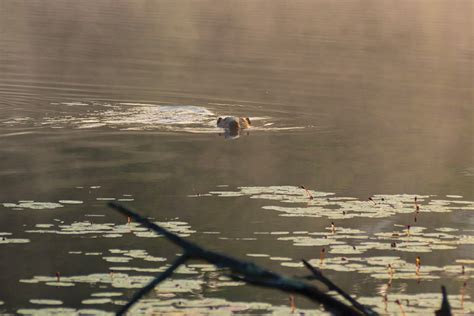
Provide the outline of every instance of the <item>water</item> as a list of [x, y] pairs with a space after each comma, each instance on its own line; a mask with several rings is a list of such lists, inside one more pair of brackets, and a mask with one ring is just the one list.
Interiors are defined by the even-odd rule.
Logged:
[[[145, 282], [180, 252], [161, 238], [153, 238], [133, 225], [132, 234], [124, 219], [105, 206], [109, 199], [120, 200], [190, 239], [289, 275], [307, 273], [297, 265], [301, 257], [319, 262], [321, 246], [327, 247], [327, 275], [344, 289], [383, 310], [382, 297], [387, 281], [384, 265], [369, 267], [369, 274], [353, 269], [342, 272], [340, 257], [357, 258], [388, 256], [411, 276], [393, 280], [388, 297], [388, 311], [399, 312], [394, 300], [429, 295], [419, 300], [437, 309], [440, 284], [446, 284], [458, 309], [462, 283], [471, 278], [472, 252], [473, 153], [473, 88], [472, 1], [418, 1], [324, 1], [290, 4], [283, 1], [233, 2], [129, 2], [103, 1], [86, 4], [72, 1], [52, 3], [0, 1], [0, 149], [2, 189], [0, 193], [0, 230], [7, 239], [0, 244], [0, 312], [15, 312], [48, 307], [113, 311], [134, 289], [92, 275], [136, 277]], [[148, 308], [171, 310], [182, 305], [194, 309], [220, 306], [220, 312], [233, 310], [289, 312], [287, 294], [223, 282], [222, 275], [207, 267], [187, 267], [194, 272], [181, 274], [171, 282], [182, 282], [183, 291], [165, 290], [151, 294]], [[223, 131], [214, 126], [218, 115], [250, 116], [254, 126], [235, 140], [226, 139]], [[396, 250], [383, 248], [384, 233], [405, 235], [406, 224], [412, 224], [411, 243]], [[430, 269], [416, 281], [412, 267], [418, 254]], [[472, 312], [472, 286], [468, 282], [464, 309]], [[366, 199], [380, 193], [390, 205], [374, 204]], [[420, 197], [421, 212], [414, 223], [414, 196]], [[428, 308], [413, 303], [404, 310], [422, 313]], [[299, 298], [297, 308], [311, 310], [316, 306]], [[56, 280], [56, 271], [69, 287], [45, 284]], [[309, 202], [300, 184], [313, 191], [315, 199]], [[336, 221], [336, 236], [331, 236], [331, 221]], [[130, 249], [146, 255], [130, 258]], [[365, 251], [351, 254], [352, 244]], [[298, 241], [313, 242], [318, 243], [302, 247]], [[366, 210], [385, 215], [373, 218]], [[463, 263], [467, 271], [463, 276], [459, 272]], [[256, 198], [262, 189], [268, 197]], [[47, 280], [30, 283], [43, 275]], [[158, 308], [156, 297], [165, 302]], [[330, 243], [320, 242], [328, 234]]]

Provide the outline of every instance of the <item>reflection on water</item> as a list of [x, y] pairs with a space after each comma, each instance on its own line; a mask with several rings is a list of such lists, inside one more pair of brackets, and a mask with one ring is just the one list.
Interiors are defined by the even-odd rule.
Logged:
[[[127, 203], [194, 240], [292, 276], [303, 258], [319, 261], [320, 246], [325, 246], [330, 279], [366, 302], [398, 313], [397, 299], [403, 302], [406, 313], [424, 313], [438, 306], [440, 284], [447, 284], [453, 306], [472, 310], [472, 287], [461, 284], [472, 277], [472, 245], [473, 157], [472, 90], [473, 84], [472, 1], [325, 1], [290, 3], [283, 1], [178, 2], [122, 2], [103, 0], [94, 2], [0, 1], [0, 177], [4, 184], [0, 193], [0, 232], [0, 264], [0, 312], [34, 313], [40, 307], [46, 312], [111, 311], [132, 293], [127, 289], [119, 296], [94, 297], [94, 292], [112, 292], [108, 285], [91, 282], [64, 287], [18, 282], [40, 276], [54, 279], [57, 271], [71, 280], [92, 275], [110, 276], [111, 266], [144, 280], [163, 265], [125, 255], [142, 248], [149, 257], [171, 260], [177, 252], [158, 237], [111, 213], [104, 205], [112, 199]], [[198, 294], [169, 293], [165, 302], [161, 291], [136, 308], [140, 310], [179, 311], [186, 307], [197, 310], [289, 312], [287, 295], [243, 286], [219, 286], [215, 276], [198, 269]], [[422, 265], [445, 269], [421, 275], [421, 280], [394, 277], [394, 285], [387, 286], [385, 267], [375, 264], [377, 279], [360, 266], [366, 256], [382, 257], [388, 252], [399, 256], [396, 262], [407, 264], [397, 273], [409, 273], [418, 252], [423, 253]], [[225, 142], [226, 131], [216, 127], [217, 116], [251, 117], [252, 125], [237, 141]], [[319, 238], [331, 232], [331, 220], [335, 220], [335, 231], [345, 238]], [[411, 201], [416, 193], [422, 208], [416, 215]], [[314, 200], [309, 201], [300, 184], [313, 189]], [[305, 312], [314, 305], [300, 300], [296, 306]], [[406, 224], [411, 222], [412, 241], [405, 241]], [[374, 289], [387, 288], [385, 301]], [[131, 263], [109, 262], [127, 257]], [[108, 249], [118, 249], [124, 253], [109, 253]], [[187, 282], [180, 275], [176, 282]]]

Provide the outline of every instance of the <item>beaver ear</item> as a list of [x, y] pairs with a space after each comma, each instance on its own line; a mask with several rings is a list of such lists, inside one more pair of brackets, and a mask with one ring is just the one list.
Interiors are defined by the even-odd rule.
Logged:
[[245, 119], [248, 123], [250, 125], [251, 125], [251, 121], [250, 120], [247, 116]]
[[222, 119], [220, 116], [217, 120], [217, 124], [219, 124], [222, 120]]

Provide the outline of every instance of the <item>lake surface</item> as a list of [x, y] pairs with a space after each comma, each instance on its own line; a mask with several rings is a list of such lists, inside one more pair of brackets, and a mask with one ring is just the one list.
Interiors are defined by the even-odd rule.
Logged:
[[[0, 1], [0, 237], [0, 312], [25, 314], [64, 308], [63, 312], [91, 309], [97, 313], [114, 311], [139, 287], [169, 264], [180, 250], [142, 230], [105, 206], [109, 200], [119, 200], [193, 241], [291, 276], [308, 274], [298, 263], [303, 257], [319, 265], [322, 246], [327, 250], [322, 269], [337, 284], [381, 312], [399, 313], [398, 298], [408, 313], [421, 314], [439, 307], [440, 284], [446, 285], [454, 308], [473, 313], [474, 231], [473, 62], [473, 1], [347, 1], [290, 2], [282, 1], [182, 1], [94, 1]], [[193, 262], [170, 282], [149, 295], [139, 311], [290, 312], [287, 294], [223, 281], [222, 273]], [[254, 126], [236, 139], [228, 139], [215, 125], [218, 115], [249, 116]], [[320, 308], [297, 297], [297, 307], [306, 312]], [[422, 257], [421, 275], [415, 272], [415, 257]], [[396, 273], [388, 279], [387, 264], [394, 264]], [[304, 185], [314, 197], [312, 201], [299, 185]]]

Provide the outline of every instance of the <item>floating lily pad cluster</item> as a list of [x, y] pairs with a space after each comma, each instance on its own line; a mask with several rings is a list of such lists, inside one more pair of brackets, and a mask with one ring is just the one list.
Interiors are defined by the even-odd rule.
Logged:
[[15, 203], [3, 203], [3, 206], [7, 208], [11, 208], [14, 210], [22, 210], [26, 209], [41, 210], [47, 210], [64, 207], [64, 205], [60, 203], [52, 202], [41, 202], [30, 200], [22, 200]]
[[[453, 195], [441, 199], [434, 196], [423, 195], [376, 195], [364, 200], [348, 197], [339, 197], [332, 193], [319, 192], [293, 186], [241, 187], [231, 191], [227, 185], [220, 185], [217, 190], [204, 194], [192, 194], [189, 198], [247, 198], [268, 201], [261, 212], [272, 211], [281, 216], [323, 218], [329, 224], [321, 230], [275, 231], [255, 231], [247, 236], [230, 236], [218, 231], [197, 231], [188, 223], [177, 218], [157, 223], [182, 237], [187, 237], [198, 234], [225, 241], [245, 241], [252, 242], [261, 239], [290, 244], [295, 247], [314, 248], [314, 257], [305, 258], [314, 266], [326, 271], [363, 274], [381, 285], [373, 297], [358, 297], [360, 302], [373, 306], [381, 313], [399, 313], [402, 308], [407, 314], [426, 314], [439, 307], [441, 297], [437, 290], [433, 293], [405, 294], [394, 286], [391, 282], [426, 282], [448, 278], [464, 285], [462, 294], [450, 293], [450, 301], [454, 311], [474, 312], [468, 283], [473, 279], [474, 261], [470, 256], [453, 258], [452, 263], [442, 266], [421, 259], [421, 264], [409, 259], [429, 253], [447, 251], [474, 245], [473, 230], [450, 227], [447, 221], [442, 227], [424, 227], [423, 217], [433, 213], [468, 212], [474, 210], [474, 203]], [[149, 250], [119, 247], [92, 252], [75, 249], [69, 250], [68, 255], [85, 257], [97, 256], [107, 264], [109, 270], [85, 275], [40, 275], [18, 280], [23, 284], [39, 284], [46, 286], [65, 288], [86, 285], [103, 289], [80, 301], [84, 308], [79, 310], [54, 306], [64, 304], [53, 298], [32, 297], [30, 302], [35, 308], [18, 310], [18, 314], [108, 314], [100, 309], [89, 309], [90, 306], [103, 306], [107, 310], [116, 310], [115, 306], [124, 304], [131, 290], [143, 287], [159, 273], [170, 267], [169, 258], [151, 255]], [[230, 302], [222, 299], [202, 297], [207, 293], [229, 287], [244, 285], [228, 278], [215, 266], [207, 264], [187, 264], [180, 267], [173, 278], [167, 280], [154, 290], [156, 298], [141, 300], [131, 311], [137, 314], [191, 311], [195, 313], [217, 314], [228, 313], [291, 313], [291, 307], [257, 303]], [[160, 236], [127, 219], [120, 223], [107, 223], [89, 217], [102, 215], [104, 214], [86, 215], [89, 219], [67, 223], [56, 218], [52, 223], [39, 223], [24, 229], [25, 234], [51, 234], [89, 238], [126, 238], [130, 236], [146, 238], [156, 238]], [[392, 224], [369, 232], [361, 228], [350, 226], [346, 219], [361, 218], [386, 218], [398, 214], [409, 214], [412, 225]], [[63, 200], [56, 202], [38, 202], [26, 200], [13, 203], [3, 203], [4, 208], [15, 210], [63, 210], [84, 202], [76, 200]], [[270, 260], [284, 267], [307, 271], [299, 259], [256, 251], [247, 253], [247, 257], [257, 260]], [[15, 238], [11, 232], [0, 233], [0, 245], [7, 243], [28, 243], [30, 239]], [[310, 310], [296, 309], [299, 313], [320, 315], [322, 311], [317, 308]], [[418, 222], [413, 222], [413, 216], [418, 216]], [[100, 198], [106, 201], [110, 198]]]
[[29, 243], [30, 241], [29, 239], [21, 238], [12, 238], [13, 234], [9, 232], [0, 232], [0, 246], [3, 245], [10, 244], [25, 243]]
[[[333, 224], [322, 231], [266, 231], [253, 232], [257, 236], [261, 235], [274, 236], [276, 240], [290, 242], [299, 247], [315, 247], [315, 254], [322, 252], [319, 258], [310, 259], [309, 262], [320, 269], [365, 274], [376, 280], [418, 280], [433, 280], [443, 278], [458, 279], [461, 284], [473, 278], [474, 260], [453, 257], [453, 264], [439, 266], [424, 263], [419, 265], [414, 261], [407, 261], [395, 253], [409, 253], [414, 255], [446, 250], [454, 250], [462, 246], [474, 245], [474, 237], [471, 230], [452, 227], [426, 227], [419, 225], [423, 218], [431, 213], [469, 212], [474, 210], [474, 202], [462, 200], [462, 196], [450, 195], [440, 199], [435, 196], [402, 194], [390, 195], [375, 195], [363, 201], [352, 197], [339, 197], [332, 193], [313, 191], [303, 187], [289, 186], [271, 186], [269, 187], [240, 187], [235, 190], [218, 190], [209, 192], [209, 196], [217, 196], [221, 198], [237, 198], [244, 197], [269, 201], [261, 209], [278, 211], [280, 216], [291, 217], [308, 217], [325, 218], [329, 220], [337, 220], [337, 226]], [[359, 218], [387, 218], [398, 214], [408, 214], [413, 216], [409, 223], [415, 225], [405, 225], [397, 224], [388, 227], [387, 231], [369, 232], [343, 226], [346, 219]], [[408, 310], [414, 312], [426, 311], [426, 295], [431, 295], [433, 300], [428, 303], [432, 310], [437, 308], [433, 298], [440, 299], [440, 294], [426, 294], [410, 295], [414, 297]], [[300, 268], [305, 266], [298, 260], [282, 261], [281, 266]], [[470, 296], [466, 295], [462, 304], [465, 311], [473, 310], [474, 306], [469, 301]], [[381, 301], [379, 297], [371, 300], [366, 298], [367, 302], [381, 310]], [[270, 254], [246, 254], [250, 257], [271, 258]], [[405, 299], [401, 296], [391, 296], [392, 302]], [[459, 296], [454, 304], [454, 308], [461, 308]]]
[[[133, 315], [177, 314], [187, 314], [187, 311], [192, 311], [192, 315], [226, 315], [243, 314], [288, 315], [292, 313], [292, 309], [287, 306], [256, 302], [240, 302], [230, 301], [220, 298], [188, 298], [184, 299], [173, 298], [169, 299], [144, 299], [133, 306], [129, 313]], [[116, 314], [98, 309], [88, 309], [90, 308], [77, 309], [61, 307], [48, 307], [50, 308], [32, 309], [21, 309], [16, 312], [22, 315], [33, 315], [37, 316], [50, 315], [62, 315], [73, 316], [80, 315], [111, 316]], [[93, 298], [83, 301], [83, 305], [96, 305], [111, 304], [117, 308], [127, 301], [111, 298]], [[316, 307], [312, 309], [297, 309], [297, 312], [306, 315], [317, 315], [325, 316], [330, 314]]]
[[[157, 238], [161, 236], [142, 227], [136, 223], [126, 223], [122, 224], [108, 223], [96, 223], [92, 221], [81, 221], [68, 224], [61, 223], [59, 224], [37, 224], [35, 229], [29, 229], [24, 232], [29, 233], [53, 234], [64, 235], [88, 235], [92, 238], [104, 237], [107, 238], [117, 238], [122, 237], [127, 234], [132, 234], [138, 237], [149, 238]], [[188, 223], [181, 221], [169, 221], [165, 222], [156, 222], [159, 224], [182, 237], [187, 237], [195, 232]]]
[[[331, 219], [346, 219], [358, 217], [366, 218], [384, 218], [392, 216], [396, 214], [405, 213], [414, 213], [414, 200], [416, 196], [418, 203], [424, 203], [422, 207], [417, 211], [420, 213], [428, 213], [432, 212], [441, 213], [448, 213], [457, 210], [474, 210], [474, 202], [459, 200], [457, 196], [453, 199], [448, 200], [442, 199], [437, 199], [433, 196], [421, 195], [400, 194], [392, 195], [373, 195], [370, 200], [363, 201], [350, 197], [336, 197], [334, 193], [322, 192], [304, 189], [294, 186], [270, 186], [266, 187], [240, 187], [235, 191], [226, 191], [222, 190], [209, 192], [210, 195], [221, 197], [235, 197], [246, 196], [252, 199], [260, 199], [272, 201], [276, 203], [262, 207], [266, 210], [272, 210], [280, 212], [280, 216], [297, 217], [323, 217]], [[299, 204], [293, 206], [287, 204]]]
[[415, 253], [427, 253], [436, 250], [447, 250], [456, 249], [460, 245], [474, 245], [474, 236], [466, 234], [469, 232], [457, 235], [440, 232], [443, 228], [436, 229], [432, 232], [423, 233], [426, 227], [412, 226], [409, 234], [407, 229], [401, 230], [395, 229], [390, 232], [381, 232], [370, 235], [366, 232], [360, 230], [341, 227], [337, 227], [334, 233], [330, 232], [309, 232], [305, 231], [295, 232], [281, 232], [277, 234], [273, 232], [256, 232], [255, 234], [261, 235], [266, 234], [271, 235], [278, 235], [277, 240], [286, 241], [290, 241], [296, 246], [317, 246], [319, 247], [330, 246], [329, 253], [334, 254], [361, 254], [371, 250], [385, 250]]

